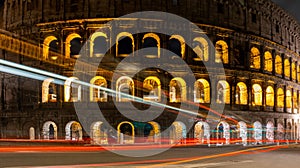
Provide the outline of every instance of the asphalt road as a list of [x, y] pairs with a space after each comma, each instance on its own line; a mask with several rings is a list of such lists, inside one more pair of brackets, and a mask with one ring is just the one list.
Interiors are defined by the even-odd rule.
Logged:
[[142, 157], [138, 158], [121, 156], [108, 151], [76, 151], [71, 152], [65, 151], [53, 151], [49, 152], [41, 151], [31, 151], [29, 147], [27, 150], [8, 152], [0, 152], [0, 167], [35, 167], [48, 166], [60, 167], [121, 167], [168, 167], [211, 168], [218, 168], [216, 167], [228, 168], [282, 168], [286, 167], [291, 168], [300, 168], [300, 146], [280, 147], [270, 147], [266, 148], [256, 147], [247, 148], [239, 146], [230, 147], [215, 147], [211, 148], [203, 147], [191, 147], [173, 148], [167, 151], [151, 157]]

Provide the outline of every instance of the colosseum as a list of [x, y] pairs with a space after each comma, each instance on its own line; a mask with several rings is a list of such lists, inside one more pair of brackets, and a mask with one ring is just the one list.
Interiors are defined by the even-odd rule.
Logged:
[[[0, 138], [41, 139], [49, 140], [62, 139], [72, 141], [84, 141], [89, 138], [90, 143], [101, 144], [117, 143], [121, 144], [144, 143], [185, 143], [192, 138], [198, 143], [213, 143], [216, 139], [225, 144], [239, 143], [252, 144], [273, 143], [283, 141], [297, 141], [300, 137], [300, 31], [299, 22], [289, 14], [270, 0], [115, 0], [89, 0], [85, 1], [75, 0], [5, 0], [0, 3], [1, 25], [0, 40], [0, 79], [0, 107]], [[156, 18], [149, 19], [143, 24], [143, 18], [118, 18], [138, 11], [160, 11], [177, 15], [190, 21], [202, 31], [198, 32], [194, 29], [184, 30], [195, 34], [191, 40], [179, 34], [165, 34], [157, 32], [163, 25], [163, 21]], [[173, 73], [159, 68], [147, 68], [137, 72], [131, 67], [125, 71], [136, 74], [131, 77], [125, 73], [119, 73], [115, 80], [113, 76], [119, 63], [131, 57], [144, 59], [148, 62], [159, 62], [166, 49], [175, 55], [174, 59], [181, 59], [190, 69], [195, 80], [193, 84], [185, 78], [191, 75], [176, 65], [172, 65]], [[141, 122], [132, 118], [136, 113], [128, 106], [132, 105], [139, 111], [148, 110], [150, 106], [142, 101], [157, 103], [163, 102], [165, 97], [166, 107], [161, 114], [150, 121]], [[75, 68], [76, 60], [88, 60], [89, 64], [84, 66], [98, 66], [89, 78]], [[193, 106], [197, 107], [197, 115], [190, 117], [180, 112], [180, 107], [185, 104], [189, 107]], [[101, 110], [101, 117], [97, 116], [97, 109], [90, 108], [79, 114], [75, 108], [78, 104], [85, 107], [96, 104]], [[214, 117], [208, 118], [208, 114], [212, 112], [210, 108], [224, 103], [224, 110], [215, 112]], [[132, 27], [138, 21], [145, 32], [132, 34]], [[186, 29], [186, 25], [176, 23], [169, 25], [170, 30]], [[157, 49], [154, 53], [141, 53], [137, 51], [152, 47]], [[106, 24], [115, 20], [122, 20], [121, 24]], [[120, 113], [117, 106], [121, 106], [127, 115]], [[207, 72], [214, 67], [212, 78]], [[77, 81], [82, 81], [91, 85], [84, 85]], [[95, 64], [102, 59], [101, 65]], [[187, 45], [187, 41], [192, 41], [191, 45]], [[209, 68], [205, 65], [216, 65]], [[137, 65], [132, 61], [132, 66]]]

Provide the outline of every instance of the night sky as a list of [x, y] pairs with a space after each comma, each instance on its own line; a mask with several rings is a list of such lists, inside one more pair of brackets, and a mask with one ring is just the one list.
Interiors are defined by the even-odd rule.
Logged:
[[273, 1], [284, 8], [285, 9], [291, 14], [295, 16], [298, 20], [300, 23], [300, 0], [271, 0]]

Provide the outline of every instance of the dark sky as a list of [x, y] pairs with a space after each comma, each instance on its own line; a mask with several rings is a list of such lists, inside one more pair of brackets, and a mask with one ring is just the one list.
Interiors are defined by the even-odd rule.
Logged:
[[290, 13], [295, 16], [298, 20], [299, 23], [300, 21], [300, 0], [271, 0], [273, 1], [284, 8], [285, 9]]

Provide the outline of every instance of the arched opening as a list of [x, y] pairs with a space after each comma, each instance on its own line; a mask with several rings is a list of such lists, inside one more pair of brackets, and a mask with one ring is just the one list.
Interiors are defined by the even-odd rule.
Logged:
[[127, 102], [132, 100], [133, 99], [127, 96], [134, 96], [134, 84], [133, 80], [129, 77], [127, 76], [123, 76], [118, 79], [116, 83], [116, 100], [119, 102]]
[[237, 85], [236, 90], [235, 101], [236, 99], [236, 104], [245, 105], [249, 104], [248, 103], [248, 92], [246, 84], [243, 82], [239, 82]]
[[65, 128], [66, 135], [65, 139], [68, 140], [82, 140], [82, 128], [80, 124], [81, 123], [79, 123], [75, 121], [71, 121], [68, 123], [67, 124]]
[[71, 77], [69, 78], [65, 81], [64, 88], [64, 94], [65, 102], [74, 102], [81, 101], [81, 85], [80, 85], [77, 83], [73, 81], [77, 80], [79, 79], [75, 77]]
[[148, 136], [148, 140], [146, 141], [156, 143], [161, 143], [161, 130], [160, 126], [157, 122], [151, 121], [149, 122], [148, 122], [152, 127], [152, 131], [151, 129]]
[[107, 92], [100, 88], [107, 88], [107, 82], [105, 78], [101, 76], [97, 76], [93, 78], [92, 78], [90, 82], [91, 85], [95, 85], [90, 87], [90, 101], [95, 102], [107, 102]]
[[57, 59], [58, 53], [58, 41], [56, 37], [52, 36], [48, 36], [47, 39], [46, 37], [43, 43], [43, 57], [44, 59], [48, 59], [49, 58], [54, 60]]
[[118, 125], [117, 129], [118, 133], [118, 143], [123, 144], [133, 144], [135, 139], [135, 132], [134, 125], [132, 123], [125, 121], [123, 122], [122, 122]]
[[297, 81], [300, 82], [300, 65], [297, 65]]
[[194, 102], [201, 103], [210, 103], [210, 86], [209, 82], [205, 79], [199, 79], [195, 82], [194, 87]]
[[276, 139], [280, 142], [282, 142], [284, 139], [284, 128], [282, 124], [278, 123], [277, 126], [277, 138]]
[[157, 77], [153, 76], [150, 76], [145, 79], [143, 83], [143, 98], [144, 100], [153, 101], [159, 102], [161, 99], [161, 85], [160, 81]]
[[286, 93], [286, 108], [288, 109], [292, 108], [292, 94], [290, 90], [287, 90]]
[[175, 121], [177, 122], [173, 122], [170, 128], [170, 144], [174, 144], [183, 143], [183, 141], [186, 137], [187, 131], [186, 133], [186, 128], [185, 124], [179, 121]]
[[103, 122], [100, 121], [92, 123], [90, 130], [90, 136], [92, 140], [92, 143], [95, 144], [108, 144], [108, 130], [104, 127], [103, 126]]
[[260, 85], [258, 84], [253, 84], [252, 89], [252, 106], [261, 106], [262, 104], [262, 89]]
[[241, 138], [242, 142], [242, 144], [246, 145], [247, 143], [247, 124], [245, 122], [241, 121], [239, 122], [238, 123], [238, 127], [239, 133], [238, 137]]
[[230, 86], [227, 81], [223, 80], [220, 80], [217, 85], [217, 98], [216, 102], [219, 103], [230, 104]]
[[292, 66], [292, 79], [295, 80], [296, 80], [297, 76], [297, 72], [296, 65], [293, 61]]
[[116, 55], [119, 57], [126, 57], [133, 53], [134, 49], [134, 39], [131, 33], [125, 32], [121, 32], [123, 33], [118, 34], [116, 44]]
[[266, 126], [266, 138], [267, 142], [272, 143], [274, 142], [274, 124], [273, 123], [269, 121]]
[[210, 141], [210, 125], [209, 127], [208, 123], [200, 121], [195, 124], [194, 133], [195, 142], [197, 143], [204, 144], [208, 144], [210, 143], [209, 139]]
[[202, 37], [196, 37], [193, 41], [193, 50], [195, 53], [193, 55], [193, 60], [196, 61], [208, 61], [209, 59], [209, 48], [208, 43], [206, 39]]
[[173, 78], [170, 82], [169, 88], [170, 88], [169, 92], [169, 96], [170, 102], [176, 102], [174, 103], [182, 102], [186, 101], [186, 83], [182, 78], [176, 77], [177, 78]]
[[264, 65], [264, 70], [270, 72], [272, 72], [273, 68], [272, 55], [269, 51], [266, 51], [264, 55], [264, 60], [265, 58], [264, 62], [265, 60]]
[[253, 134], [254, 143], [256, 144], [260, 143], [261, 145], [262, 141], [262, 124], [260, 122], [256, 121], [253, 125], [253, 132], [252, 136]]
[[56, 85], [53, 83], [54, 79], [50, 78], [46, 79], [45, 79], [42, 84], [42, 103], [52, 102], [56, 102], [57, 100], [57, 94]]
[[81, 48], [81, 36], [75, 33], [68, 35], [67, 39], [66, 37], [65, 48], [65, 54], [66, 58], [70, 58], [72, 56], [74, 58], [78, 58], [79, 56], [79, 55]]
[[290, 77], [290, 63], [289, 59], [285, 59], [284, 64], [284, 73], [286, 77]]
[[51, 121], [48, 121], [44, 123], [43, 128], [42, 135], [43, 139], [49, 140], [53, 139], [57, 139], [57, 127], [55, 123]]
[[230, 142], [229, 143], [230, 139], [230, 127], [228, 123], [223, 121], [218, 124], [216, 133], [217, 135], [216, 134], [218, 144], [229, 144]]
[[35, 131], [34, 127], [30, 127], [29, 130], [29, 139], [31, 140], [35, 140]]
[[168, 50], [174, 53], [184, 59], [185, 57], [185, 41], [183, 37], [179, 35], [172, 35], [169, 40], [168, 45]]
[[277, 107], [279, 108], [283, 108], [284, 106], [284, 92], [282, 88], [278, 88], [277, 93]]
[[299, 109], [298, 105], [298, 102], [297, 91], [294, 91], [293, 94], [293, 103], [292, 101], [293, 105], [293, 113], [297, 114], [298, 112], [298, 107]]
[[96, 32], [91, 36], [90, 43], [90, 57], [100, 57], [104, 56], [107, 51], [106, 50], [108, 49], [107, 44], [107, 35], [101, 32]]
[[221, 63], [228, 64], [229, 62], [228, 50], [228, 46], [226, 42], [222, 40], [220, 40], [216, 42], [216, 47], [215, 45], [216, 50], [215, 61], [217, 63]]
[[160, 40], [159, 36], [153, 33], [148, 33], [146, 34], [145, 34], [143, 38], [142, 43], [143, 48], [151, 48], [149, 47], [157, 48], [157, 50], [151, 50], [146, 52], [146, 50], [144, 54], [147, 58], [160, 58]]
[[260, 52], [256, 47], [252, 47], [250, 53], [250, 68], [259, 69], [260, 69], [260, 65], [261, 61], [259, 60], [261, 60], [260, 55], [261, 57]]
[[273, 87], [269, 86], [268, 86], [266, 90], [266, 105], [272, 107], [274, 106], [274, 91]]
[[281, 56], [277, 55], [276, 54], [275, 63], [275, 72], [280, 75], [282, 74], [282, 60]]

